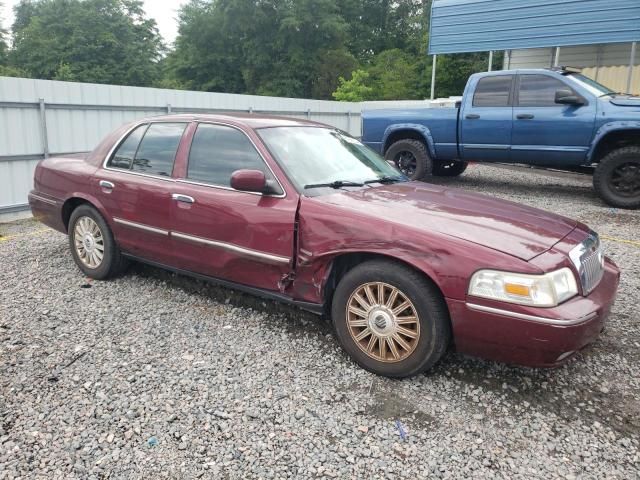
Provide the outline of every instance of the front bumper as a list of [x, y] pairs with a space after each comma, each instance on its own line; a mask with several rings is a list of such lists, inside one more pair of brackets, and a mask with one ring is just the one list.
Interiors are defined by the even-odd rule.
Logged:
[[470, 297], [465, 301], [447, 299], [451, 318], [455, 347], [458, 352], [498, 361], [534, 367], [552, 367], [560, 365], [577, 352], [594, 341], [602, 331], [606, 320], [615, 301], [620, 275], [619, 269], [607, 258], [604, 276], [598, 287], [586, 297], [578, 296], [554, 308], [538, 308], [513, 305]]

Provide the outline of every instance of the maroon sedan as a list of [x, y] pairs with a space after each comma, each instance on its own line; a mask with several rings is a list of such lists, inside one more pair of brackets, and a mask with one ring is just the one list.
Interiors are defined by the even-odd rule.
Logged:
[[554, 214], [481, 195], [408, 180], [375, 153], [345, 133], [325, 125], [299, 120], [251, 115], [163, 116], [135, 122], [112, 133], [91, 154], [47, 159], [38, 164], [30, 203], [35, 216], [50, 227], [68, 234], [73, 259], [87, 276], [103, 280], [122, 273], [130, 260], [136, 260], [219, 283], [331, 316], [340, 344], [360, 366], [378, 374], [393, 377], [409, 377], [432, 367], [451, 344], [460, 352], [508, 362], [541, 367], [558, 365], [597, 338], [613, 303], [619, 280], [619, 269], [604, 256], [597, 235], [583, 224]]

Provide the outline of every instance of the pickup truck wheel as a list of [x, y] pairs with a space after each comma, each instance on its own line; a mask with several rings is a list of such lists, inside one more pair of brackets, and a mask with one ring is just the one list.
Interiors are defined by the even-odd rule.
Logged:
[[593, 181], [595, 190], [604, 201], [614, 207], [631, 209], [640, 208], [640, 147], [631, 146], [615, 150], [602, 159], [595, 172]]
[[432, 171], [432, 162], [425, 144], [418, 140], [404, 139], [393, 143], [387, 151], [385, 155], [386, 160], [394, 163], [401, 172], [412, 180], [420, 180], [426, 176], [431, 175]]
[[362, 368], [379, 375], [395, 378], [403, 378], [416, 375], [432, 367], [442, 356], [448, 347], [450, 338], [450, 327], [448, 311], [444, 300], [433, 283], [416, 271], [391, 261], [369, 261], [350, 270], [341, 280], [333, 296], [332, 318], [337, 337], [345, 350]]
[[468, 166], [468, 162], [463, 161], [441, 162], [435, 161], [433, 167], [433, 175], [436, 176], [452, 177], [461, 175], [466, 170]]
[[118, 275], [123, 272], [127, 265], [127, 260], [122, 256], [111, 231], [105, 220], [95, 208], [89, 205], [81, 205], [72, 212], [68, 227], [70, 248], [75, 262], [85, 275], [96, 280], [104, 280]]

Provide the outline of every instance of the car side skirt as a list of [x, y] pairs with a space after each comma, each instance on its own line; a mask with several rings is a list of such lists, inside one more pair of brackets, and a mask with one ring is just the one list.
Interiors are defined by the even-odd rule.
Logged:
[[227, 288], [235, 290], [268, 300], [274, 301], [293, 306], [317, 315], [323, 315], [325, 312], [325, 305], [321, 304], [299, 301], [285, 295], [270, 291], [248, 286], [209, 276], [169, 266], [127, 253], [123, 251], [122, 255], [132, 260], [179, 274], [208, 282]]

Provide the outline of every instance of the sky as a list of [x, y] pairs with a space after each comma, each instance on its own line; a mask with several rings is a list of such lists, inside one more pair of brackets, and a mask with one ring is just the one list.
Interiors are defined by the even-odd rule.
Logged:
[[[144, 7], [148, 17], [154, 18], [158, 24], [158, 28], [165, 41], [168, 45], [172, 44], [177, 34], [177, 12], [181, 5], [185, 4], [188, 0], [144, 0]], [[8, 30], [13, 21], [13, 6], [20, 2], [18, 0], [0, 0], [4, 5], [0, 13], [0, 18], [4, 18], [3, 26]]]

